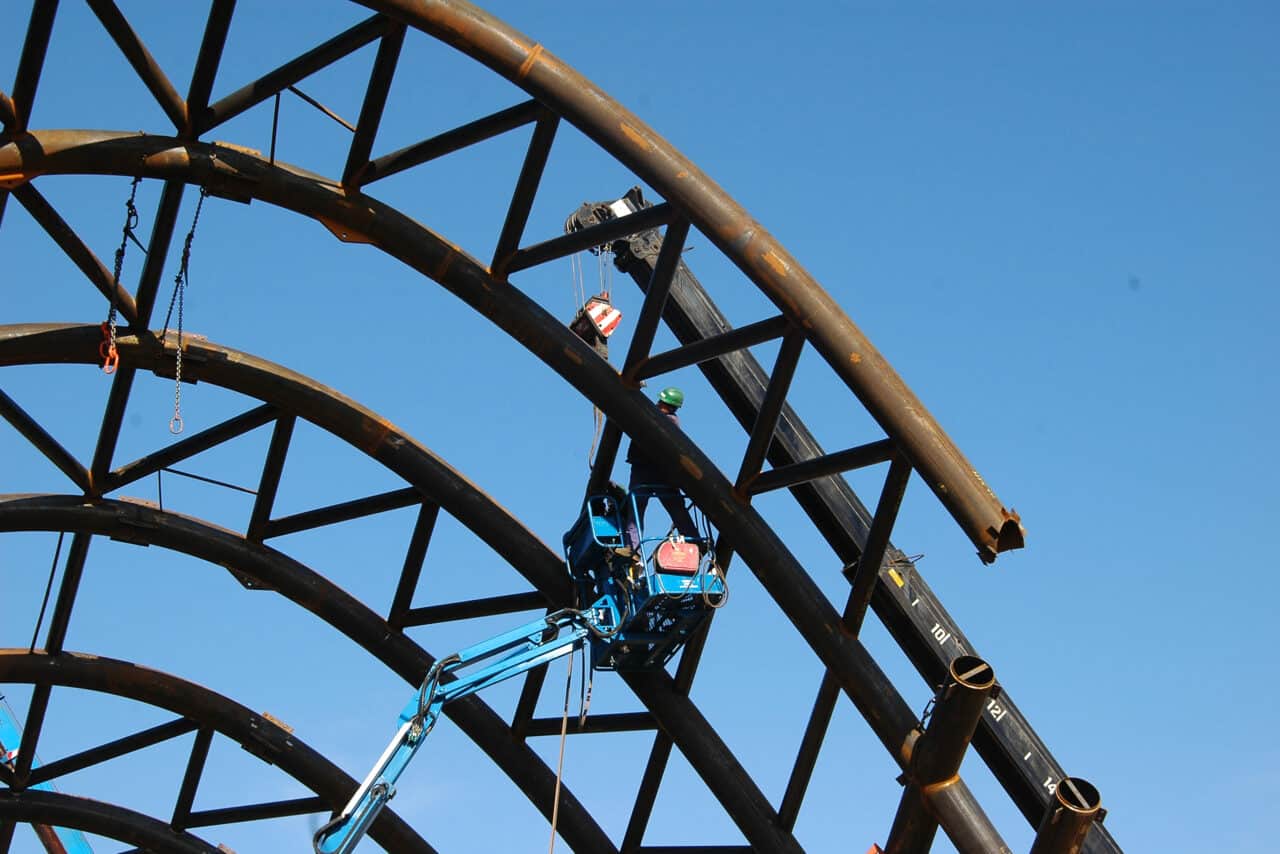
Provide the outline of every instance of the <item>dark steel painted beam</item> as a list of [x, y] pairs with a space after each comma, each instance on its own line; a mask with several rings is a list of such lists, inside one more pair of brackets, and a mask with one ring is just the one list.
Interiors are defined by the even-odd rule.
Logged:
[[13, 764], [13, 771], [16, 782], [23, 788], [27, 787], [33, 761], [47, 710], [51, 692], [50, 686], [45, 683], [36, 683], [33, 689], [24, 722], [22, 735], [19, 746], [19, 752]]
[[38, 191], [29, 183], [16, 188], [12, 193], [18, 201], [99, 291], [109, 300], [114, 289], [117, 309], [129, 324], [136, 324], [138, 316], [134, 298], [125, 287], [114, 282], [112, 273]]
[[[674, 682], [665, 671], [619, 674], [653, 712], [694, 769], [707, 781], [713, 794], [730, 814], [754, 851], [798, 852], [802, 849], [791, 833], [780, 826], [777, 815], [763, 794], [739, 766], [736, 759], [689, 699], [675, 690]], [[723, 769], [732, 769], [733, 776], [744, 779], [740, 786], [725, 786]]]
[[[247, 540], [223, 528], [164, 511], [144, 503], [103, 499], [89, 504], [77, 496], [0, 496], [0, 530], [61, 530], [94, 533], [128, 541], [139, 541], [191, 555], [215, 567], [232, 567], [262, 589], [273, 590], [322, 619], [355, 642], [412, 686], [419, 685], [434, 659], [406, 637], [392, 629], [372, 611], [323, 577], [278, 551]], [[513, 739], [509, 728], [480, 698], [471, 696], [451, 704], [445, 714], [495, 762], [542, 813], [550, 818], [556, 786], [555, 773], [526, 745]], [[590, 814], [567, 788], [560, 787], [560, 833], [575, 851], [611, 853], [616, 850]], [[335, 797], [320, 792], [336, 808], [356, 789], [354, 782]], [[182, 709], [157, 701], [160, 706], [182, 713]], [[564, 568], [557, 566], [557, 580]], [[5, 671], [0, 665], [0, 683]]]
[[87, 533], [77, 533], [72, 539], [69, 549], [55, 606], [52, 614], [44, 648], [48, 653], [55, 654], [61, 652], [68, 631], [71, 615], [78, 592], [84, 569], [92, 536]]
[[342, 182], [344, 186], [357, 188], [361, 182], [361, 173], [369, 162], [373, 144], [380, 123], [403, 43], [406, 29], [404, 24], [394, 24], [389, 25], [379, 44], [344, 171]]
[[[527, 297], [497, 281], [474, 261], [418, 224], [368, 197], [353, 199], [335, 193], [322, 181], [277, 167], [247, 153], [218, 149], [218, 168], [224, 176], [236, 176], [256, 198], [333, 221], [352, 233], [376, 236], [378, 246], [410, 266], [435, 279], [513, 337], [595, 403], [627, 433], [654, 447], [666, 447], [682, 464], [675, 480], [727, 535], [815, 653], [838, 674], [842, 688], [866, 716], [889, 752], [903, 762], [904, 741], [914, 725], [914, 716], [860, 644], [829, 630], [840, 618], [791, 553], [756, 513], [734, 499], [732, 488], [707, 457], [663, 417], [639, 391], [624, 387], [616, 373], [553, 317]], [[47, 171], [113, 172], [135, 168], [144, 150], [153, 152], [144, 165], [157, 176], [179, 175], [197, 184], [214, 169], [205, 147], [193, 144], [175, 152], [169, 139], [103, 133], [50, 132], [41, 136], [41, 150], [19, 152], [10, 146], [0, 146], [0, 168], [15, 163]]]
[[[663, 236], [660, 250], [647, 286], [639, 317], [634, 328], [631, 344], [624, 362], [623, 375], [628, 381], [634, 382], [638, 380], [636, 369], [648, 357], [670, 292], [675, 273], [679, 266], [689, 230], [689, 221], [681, 216], [671, 222]], [[642, 210], [630, 216], [638, 216], [651, 208]]]
[[639, 849], [639, 854], [753, 854], [757, 850], [749, 846], [717, 845], [688, 845], [684, 846], [646, 846]]
[[536, 122], [516, 184], [504, 223], [497, 242], [490, 268], [495, 278], [506, 279], [508, 265], [519, 247], [550, 152], [560, 118], [544, 109]]
[[597, 445], [595, 457], [591, 465], [591, 473], [588, 479], [587, 493], [592, 494], [599, 492], [609, 480], [621, 444], [622, 432], [619, 426], [614, 422], [606, 419]]
[[113, 376], [90, 468], [91, 495], [101, 495], [118, 440], [136, 371], [123, 357]]
[[789, 330], [790, 322], [783, 314], [756, 322], [649, 357], [637, 366], [633, 373], [636, 379], [646, 379], [693, 365], [781, 337]]
[[312, 74], [356, 51], [381, 36], [386, 30], [387, 20], [379, 15], [374, 15], [214, 103], [205, 114], [207, 118], [199, 123], [198, 134], [201, 135], [281, 92]]
[[163, 822], [122, 807], [54, 792], [28, 790], [22, 792], [0, 791], [0, 820], [65, 827], [110, 838], [158, 854], [222, 854], [220, 849], [189, 833], [174, 831]]
[[753, 496], [768, 491], [796, 486], [819, 478], [890, 461], [896, 450], [892, 439], [884, 439], [801, 462], [784, 466], [763, 472], [751, 482], [749, 493]]
[[481, 617], [546, 609], [550, 603], [544, 593], [533, 591], [521, 593], [408, 609], [398, 624], [406, 628]]
[[18, 133], [24, 132], [28, 127], [37, 88], [43, 67], [59, 0], [42, 0], [33, 3], [13, 88], [12, 100], [15, 117], [13, 132]]
[[[584, 722], [575, 716], [570, 717], [566, 730], [567, 734], [611, 733], [618, 732], [653, 731], [658, 727], [653, 715], [647, 712], [589, 715]], [[562, 723], [561, 718], [541, 718], [531, 720], [524, 731], [526, 736], [560, 736]]]
[[186, 734], [195, 730], [198, 725], [191, 720], [180, 718], [73, 755], [43, 765], [33, 770], [30, 776], [30, 785], [47, 782]]
[[515, 251], [504, 268], [507, 275], [596, 247], [609, 244], [620, 238], [664, 225], [671, 221], [676, 214], [667, 204], [660, 204], [580, 230], [568, 233]]
[[548, 665], [544, 664], [528, 671], [522, 685], [520, 694], [512, 719], [511, 729], [513, 737], [523, 742], [528, 735], [528, 731], [547, 673]]
[[212, 728], [206, 726], [199, 729], [196, 734], [183, 778], [181, 782], [170, 824], [175, 830], [184, 830], [189, 826], [188, 819], [200, 780], [203, 775], [204, 768], [212, 742], [213, 732]]
[[369, 496], [271, 520], [262, 525], [262, 540], [339, 523], [415, 505], [422, 503], [423, 497], [416, 489], [410, 487]]
[[197, 137], [200, 125], [208, 119], [209, 99], [225, 45], [236, 0], [212, 0], [201, 45], [194, 67], [186, 104], [186, 120], [181, 128], [181, 136], [193, 139]]
[[928, 792], [928, 808], [946, 832], [948, 838], [959, 854], [1013, 854], [997, 830], [978, 805], [976, 799], [963, 780], [957, 777]]
[[247, 528], [247, 538], [252, 541], [261, 541], [270, 519], [296, 419], [292, 414], [285, 414], [277, 419], [268, 448], [255, 501]]
[[99, 19], [125, 57], [179, 132], [186, 128], [187, 118], [186, 104], [131, 26], [112, 0], [86, 0], [88, 5]]
[[0, 388], [0, 416], [9, 422], [13, 427], [72, 481], [76, 486], [85, 491], [89, 491], [89, 474], [87, 469], [80, 463], [37, 422]]
[[[250, 754], [275, 766], [320, 796], [330, 809], [342, 806], [358, 783], [296, 736], [251, 710], [202, 686], [132, 663], [100, 656], [71, 653], [55, 656], [13, 649], [0, 651], [0, 683], [41, 683], [114, 695], [171, 712], [199, 727], [209, 728], [240, 744]], [[376, 820], [370, 835], [388, 850], [430, 854], [433, 850], [389, 808]], [[60, 820], [54, 825], [75, 826]]]
[[11, 818], [0, 818], [0, 854], [9, 854], [15, 828], [15, 820]]
[[439, 506], [433, 502], [423, 501], [416, 520], [388, 617], [388, 623], [399, 630], [405, 626], [404, 620], [411, 607], [439, 511]]
[[[945, 676], [950, 658], [959, 653], [978, 654], [930, 588], [909, 562], [884, 572], [873, 596], [872, 607], [929, 685], [937, 685]], [[972, 743], [1033, 827], [1042, 817], [1049, 795], [1046, 785], [1065, 773], [1004, 688], [999, 704], [993, 704], [982, 720]], [[789, 490], [844, 564], [856, 562], [868, 535], [871, 515], [843, 477], [831, 477], [793, 485]], [[749, 351], [738, 351], [698, 366], [744, 430], [754, 424], [768, 376]], [[664, 318], [684, 346], [731, 331], [731, 326], [684, 264], [680, 266]], [[823, 448], [790, 408], [785, 406], [768, 456], [776, 470], [825, 456]], [[643, 288], [648, 281], [658, 249], [656, 235], [646, 235], [614, 246], [617, 264]], [[1120, 848], [1104, 827], [1095, 824], [1085, 847], [1089, 854], [1116, 854]]]
[[657, 133], [544, 47], [464, 0], [437, 0], [426, 5], [415, 0], [359, 0], [447, 43], [525, 90], [605, 149], [683, 213], [801, 329], [819, 353], [907, 455], [908, 459], [978, 548], [983, 561], [991, 561], [999, 551], [1023, 546], [1023, 533], [1015, 515], [1004, 506], [875, 347], [789, 252], [715, 183]]
[[372, 160], [360, 174], [360, 186], [366, 186], [374, 182], [478, 143], [487, 140], [534, 121], [541, 115], [541, 109], [536, 101], [530, 100], [487, 116]]
[[866, 544], [851, 574], [852, 591], [842, 620], [847, 629], [856, 636], [860, 633], [864, 617], [880, 574], [892, 531], [911, 473], [910, 466], [902, 456], [895, 454], [891, 461], [876, 509]]
[[[957, 782], [960, 765], [987, 700], [996, 683], [994, 672], [988, 664], [976, 656], [958, 656], [951, 664], [947, 681], [940, 687], [927, 726], [915, 744], [906, 771], [906, 786], [885, 846], [885, 854], [915, 854], [930, 850], [941, 816], [930, 811], [931, 801], [938, 793], [951, 787]], [[997, 852], [1008, 849], [1000, 841], [999, 846], [982, 849]], [[954, 800], [950, 793], [941, 796], [950, 802]], [[975, 822], [965, 820], [964, 825], [973, 826]]]
[[783, 827], [793, 829], [830, 723], [839, 694], [839, 686], [829, 672], [824, 672], [816, 699], [808, 720], [779, 809], [779, 820]]
[[148, 242], [147, 254], [143, 264], [136, 293], [137, 318], [129, 326], [134, 332], [140, 334], [146, 331], [146, 326], [150, 321], [178, 215], [185, 186], [181, 181], [165, 181], [157, 207], [152, 232]]
[[203, 827], [264, 820], [277, 818], [328, 812], [331, 808], [322, 798], [311, 797], [242, 806], [196, 811], [188, 814], [187, 827]]
[[15, 105], [10, 97], [7, 93], [0, 91], [0, 126], [6, 134], [12, 133], [16, 132], [17, 124], [17, 118]]
[[280, 413], [267, 403], [197, 433], [116, 469], [107, 476], [103, 484], [103, 492], [108, 493], [253, 430], [275, 419]]
[[805, 343], [804, 337], [799, 330], [792, 329], [784, 337], [762, 402], [752, 429], [735, 484], [737, 490], [744, 493], [749, 487], [750, 481], [759, 475], [774, 437], [790, 385]]

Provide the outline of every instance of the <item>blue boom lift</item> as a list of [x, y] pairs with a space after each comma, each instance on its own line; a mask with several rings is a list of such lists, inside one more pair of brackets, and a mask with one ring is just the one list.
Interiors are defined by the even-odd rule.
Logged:
[[[710, 615], [727, 601], [727, 587], [715, 560], [710, 529], [703, 517], [700, 538], [685, 540], [672, 534], [645, 537], [638, 523], [636, 498], [676, 491], [671, 487], [638, 487], [630, 494], [612, 484], [609, 493], [588, 497], [579, 518], [564, 537], [565, 558], [582, 607], [560, 610], [436, 661], [401, 713], [397, 733], [346, 806], [314, 835], [316, 854], [345, 854], [352, 851], [394, 793], [396, 781], [416, 753], [446, 704], [586, 647], [594, 670], [643, 670], [663, 667]], [[627, 542], [629, 522], [640, 535], [639, 543]]]

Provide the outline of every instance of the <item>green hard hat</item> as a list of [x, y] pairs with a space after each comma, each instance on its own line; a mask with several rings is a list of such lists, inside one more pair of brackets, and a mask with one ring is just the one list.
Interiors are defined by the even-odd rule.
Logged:
[[673, 387], [666, 387], [658, 394], [658, 400], [675, 408], [682, 406], [684, 401], [684, 394], [679, 388]]

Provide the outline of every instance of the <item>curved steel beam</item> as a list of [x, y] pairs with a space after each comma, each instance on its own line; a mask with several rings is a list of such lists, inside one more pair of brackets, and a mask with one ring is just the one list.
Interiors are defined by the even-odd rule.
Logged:
[[[0, 683], [44, 684], [106, 693], [167, 710], [223, 734], [266, 763], [275, 765], [310, 789], [336, 809], [348, 799], [358, 783], [331, 762], [291, 734], [247, 708], [211, 690], [160, 671], [116, 659], [72, 653], [53, 655], [21, 649], [0, 650]], [[389, 851], [414, 851], [428, 854], [434, 850], [398, 816], [388, 809], [374, 824], [370, 835]], [[65, 827], [64, 820], [45, 822]]]
[[1022, 546], [1024, 536], [1015, 514], [1008, 511], [898, 374], [831, 297], [769, 232], [678, 150], [594, 84], [537, 43], [465, 0], [356, 0], [447, 43], [520, 87], [596, 142], [683, 213], [789, 317], [896, 443], [988, 561], [998, 552]]
[[22, 792], [0, 791], [0, 821], [8, 821], [66, 827], [111, 838], [135, 846], [138, 850], [154, 851], [160, 854], [224, 854], [225, 849], [211, 844], [187, 832], [177, 832], [161, 821], [125, 808], [92, 800], [54, 792], [28, 790]]
[[[916, 717], [860, 642], [848, 632], [834, 608], [772, 530], [752, 508], [738, 503], [731, 485], [702, 452], [680, 432], [640, 392], [624, 387], [606, 361], [585, 357], [580, 361], [565, 357], [565, 369], [595, 392], [591, 397], [610, 416], [651, 447], [669, 447], [683, 466], [682, 484], [726, 536], [854, 702], [895, 760], [904, 765], [915, 733]], [[285, 408], [304, 406], [298, 413], [356, 445], [416, 486], [424, 472], [443, 473], [423, 460], [425, 450], [387, 422], [379, 420], [337, 394], [269, 362], [195, 338], [187, 338], [185, 364], [190, 375], [256, 396]], [[100, 336], [96, 326], [22, 325], [0, 328], [0, 365], [37, 361], [94, 363]], [[149, 338], [150, 347], [129, 335], [119, 340], [122, 366], [155, 369], [170, 360]], [[571, 340], [560, 353], [573, 353], [573, 343], [585, 349], [586, 345], [553, 320], [552, 325]], [[555, 563], [555, 574], [563, 579], [559, 558], [544, 545], [543, 567]], [[512, 533], [505, 521], [503, 530], [493, 532], [496, 537]], [[505, 556], [515, 550], [508, 547], [498, 551]]]
[[[411, 685], [418, 685], [435, 659], [336, 585], [288, 556], [223, 528], [136, 501], [101, 499], [88, 503], [83, 496], [61, 495], [0, 495], [0, 532], [37, 530], [82, 532], [125, 541], [158, 546], [189, 555], [216, 566], [230, 568], [313, 613], [347, 636]], [[473, 696], [453, 702], [444, 713], [495, 762], [546, 816], [550, 817], [556, 784], [555, 775], [527, 744], [512, 738], [510, 728], [482, 701]], [[617, 850], [581, 803], [562, 785], [558, 830], [570, 846], [579, 851], [613, 852]]]

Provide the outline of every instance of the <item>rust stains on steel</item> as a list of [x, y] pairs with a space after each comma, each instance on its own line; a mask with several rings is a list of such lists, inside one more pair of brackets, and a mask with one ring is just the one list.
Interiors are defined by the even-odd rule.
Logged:
[[[779, 307], [805, 329], [810, 342], [892, 438], [897, 441], [912, 464], [978, 548], [981, 559], [989, 562], [1002, 550], [1021, 547], [1024, 537], [1016, 519], [985, 484], [971, 476], [972, 466], [901, 379], [827, 293], [781, 245], [714, 182], [660, 136], [587, 79], [502, 22], [462, 0], [360, 0], [364, 4], [448, 43], [521, 87], [620, 160], [705, 233]], [[847, 359], [850, 352], [862, 354], [862, 361], [854, 364]], [[536, 49], [539, 61], [528, 64]]]

